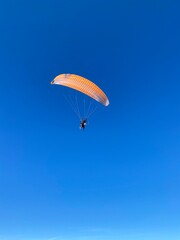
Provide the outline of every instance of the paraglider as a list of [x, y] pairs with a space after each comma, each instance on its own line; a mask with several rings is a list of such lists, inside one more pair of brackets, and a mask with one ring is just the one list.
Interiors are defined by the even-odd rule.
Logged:
[[87, 119], [82, 119], [80, 123], [80, 129], [83, 129], [84, 130], [87, 124]]
[[[61, 74], [56, 77], [55, 77], [53, 81], [51, 81], [51, 84], [55, 84], [68, 87], [75, 90], [80, 92], [88, 96], [94, 100], [105, 106], [105, 107], [109, 105], [109, 101], [105, 93], [95, 84], [91, 81], [83, 77], [73, 74]], [[75, 104], [69, 101], [80, 120], [80, 129], [85, 129], [87, 122], [88, 116], [81, 117], [79, 109], [75, 109]]]

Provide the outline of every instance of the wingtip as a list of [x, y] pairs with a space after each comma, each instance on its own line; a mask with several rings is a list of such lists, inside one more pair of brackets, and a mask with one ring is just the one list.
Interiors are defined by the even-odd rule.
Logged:
[[107, 100], [105, 106], [108, 106], [110, 104], [109, 100]]

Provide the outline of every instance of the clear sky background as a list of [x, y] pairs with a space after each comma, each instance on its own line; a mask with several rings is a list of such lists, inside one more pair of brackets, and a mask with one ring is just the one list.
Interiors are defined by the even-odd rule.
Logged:
[[[123, 0], [48, 0], [5, 0], [0, 2], [0, 74], [1, 78], [0, 97], [0, 240], [157, 240], [162, 239], [180, 240], [180, 234], [180, 34], [180, 0], [174, 0]], [[106, 108], [102, 106], [92, 117], [85, 131], [79, 131], [79, 121], [62, 97], [63, 87], [49, 85], [50, 81], [59, 73], [75, 73], [88, 78], [98, 84], [108, 95], [111, 104]]]

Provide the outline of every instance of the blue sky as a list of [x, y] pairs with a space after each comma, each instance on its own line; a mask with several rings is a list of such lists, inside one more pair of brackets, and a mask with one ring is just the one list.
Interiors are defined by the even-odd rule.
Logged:
[[[131, 0], [124, 1], [88, 0], [84, 1], [54, 0], [32, 1], [9, 0], [0, 2], [0, 70], [1, 78], [0, 109], [1, 113], [0, 124], [0, 240], [116, 240], [167, 239], [176, 240], [180, 238], [180, 173], [180, 80], [180, 13], [180, 4], [178, 0], [135, 1]], [[100, 107], [90, 120], [86, 130], [82, 132], [79, 128], [79, 121], [62, 96], [66, 89], [50, 85], [50, 81], [59, 73], [74, 73], [88, 78], [100, 86], [109, 97], [110, 105], [106, 108]]]

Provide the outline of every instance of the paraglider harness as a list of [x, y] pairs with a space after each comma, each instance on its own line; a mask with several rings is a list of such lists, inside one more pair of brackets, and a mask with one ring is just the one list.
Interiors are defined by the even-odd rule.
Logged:
[[87, 124], [87, 119], [82, 119], [80, 122], [80, 129], [83, 129], [84, 130]]

